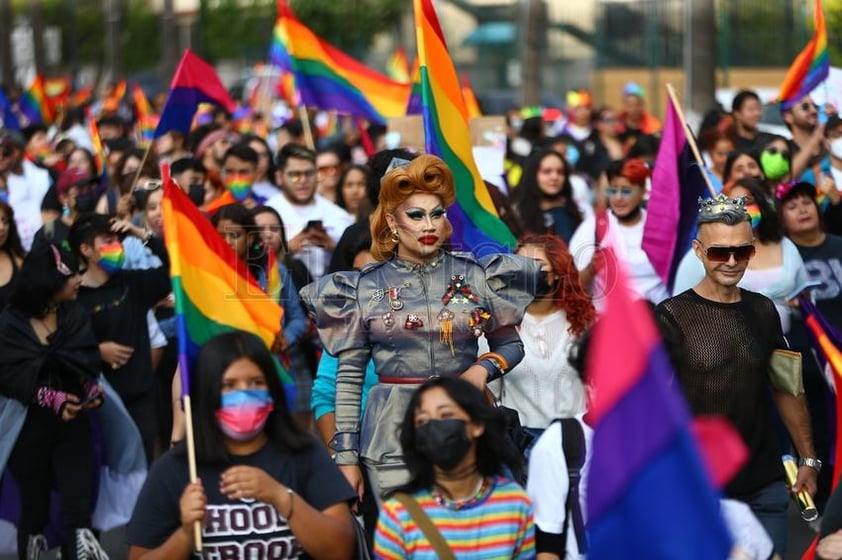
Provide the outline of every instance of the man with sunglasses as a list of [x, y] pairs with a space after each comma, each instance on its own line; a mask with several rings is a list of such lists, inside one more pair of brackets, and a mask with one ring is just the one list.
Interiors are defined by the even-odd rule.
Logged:
[[796, 179], [801, 177], [804, 172], [818, 166], [826, 153], [824, 145], [824, 126], [820, 121], [819, 114], [822, 109], [808, 95], [794, 103], [783, 105], [781, 109], [783, 119], [792, 136], [792, 177]]
[[816, 458], [800, 372], [788, 378], [788, 387], [769, 372], [775, 350], [787, 348], [778, 314], [772, 301], [762, 295], [739, 288], [738, 283], [754, 253], [753, 234], [744, 199], [728, 199], [721, 195], [715, 199], [700, 200], [698, 236], [693, 242], [693, 250], [705, 267], [705, 276], [695, 287], [661, 303], [656, 309], [656, 314], [667, 335], [679, 348], [683, 361], [676, 365], [677, 378], [695, 416], [723, 416], [732, 423], [748, 447], [749, 460], [725, 488], [726, 497], [747, 503], [774, 541], [776, 554], [784, 556], [786, 544], [788, 499], [781, 459], [781, 451], [768, 399], [770, 393], [800, 457], [798, 473], [793, 490], [805, 489], [815, 495], [817, 476], [822, 464]]
[[334, 249], [346, 228], [354, 222], [353, 216], [321, 195], [317, 193], [317, 179], [316, 156], [314, 152], [304, 147], [293, 144], [287, 144], [278, 152], [277, 159], [276, 181], [283, 191], [265, 203], [275, 209], [280, 215], [284, 224], [289, 251], [296, 258], [303, 262], [314, 279], [318, 279], [325, 273]]

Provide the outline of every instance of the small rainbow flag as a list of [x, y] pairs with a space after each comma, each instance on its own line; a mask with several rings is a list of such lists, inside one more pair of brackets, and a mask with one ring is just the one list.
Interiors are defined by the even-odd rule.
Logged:
[[431, 0], [413, 0], [420, 66], [426, 151], [442, 158], [453, 172], [456, 189], [456, 202], [447, 211], [454, 230], [451, 242], [456, 250], [469, 250], [480, 256], [512, 250], [516, 241], [512, 233], [500, 218], [474, 160], [467, 111], [458, 79], [434, 8]]
[[814, 17], [815, 30], [814, 35], [789, 68], [778, 95], [778, 100], [784, 108], [788, 108], [810, 93], [823, 81], [828, 77], [830, 68], [825, 21], [821, 5], [821, 0], [815, 0]]
[[461, 90], [466, 107], [468, 118], [471, 119], [482, 116], [482, 113], [478, 101], [469, 82], [467, 74], [462, 73], [462, 81]]
[[93, 86], [86, 86], [72, 93], [70, 102], [71, 106], [79, 107], [88, 103], [92, 99], [93, 95]]
[[97, 175], [102, 177], [100, 184], [107, 185], [107, 168], [104, 149], [95, 119], [91, 116], [88, 116], [87, 120], [88, 128], [88, 132], [90, 136], [93, 149], [93, 154], [96, 167], [96, 171]]
[[402, 47], [398, 47], [390, 56], [387, 63], [387, 73], [388, 77], [395, 81], [403, 83], [407, 83], [411, 81], [410, 68], [406, 52]]
[[404, 115], [410, 89], [409, 83], [398, 83], [380, 74], [325, 42], [299, 21], [285, 0], [278, 0], [278, 18], [273, 36], [273, 43], [270, 57], [281, 69], [294, 71], [296, 87], [304, 104], [364, 118], [384, 125], [388, 118]]
[[[202, 345], [215, 335], [235, 330], [242, 330], [259, 336], [270, 348], [282, 325], [283, 311], [279, 304], [263, 291], [245, 265], [178, 185], [171, 180], [166, 181], [162, 206], [166, 244], [170, 259], [170, 271], [175, 299], [175, 308], [178, 333], [178, 351], [183, 395], [189, 394], [189, 376]], [[294, 400], [294, 382], [277, 360], [276, 366], [290, 402]]]
[[267, 248], [267, 293], [272, 299], [274, 301], [280, 302], [282, 287], [282, 281], [276, 256], [271, 250]]
[[147, 145], [154, 140], [154, 134], [159, 118], [155, 115], [147, 98], [139, 84], [135, 81], [132, 86], [132, 93], [137, 115], [137, 121], [143, 145]]
[[40, 124], [49, 125], [53, 122], [55, 115], [47, 97], [43, 77], [40, 75], [36, 75], [29, 87], [23, 93], [19, 102], [19, 108], [30, 124]]

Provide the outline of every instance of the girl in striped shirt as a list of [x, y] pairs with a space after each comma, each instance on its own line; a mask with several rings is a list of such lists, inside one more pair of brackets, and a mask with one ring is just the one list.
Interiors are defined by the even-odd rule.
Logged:
[[[487, 402], [481, 391], [460, 378], [435, 378], [422, 385], [412, 398], [402, 425], [401, 445], [412, 479], [402, 491], [413, 498], [439, 531], [456, 558], [474, 559], [535, 558], [535, 536], [532, 505], [525, 491], [516, 483], [502, 474], [507, 467], [512, 473], [520, 470], [520, 455], [506, 437], [503, 418]], [[439, 555], [416, 521], [400, 500], [393, 495], [383, 504], [375, 534], [375, 557], [385, 559], [437, 559]]]

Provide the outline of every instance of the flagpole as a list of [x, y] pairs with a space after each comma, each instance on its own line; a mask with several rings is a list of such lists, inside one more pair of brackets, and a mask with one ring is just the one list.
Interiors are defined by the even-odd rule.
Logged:
[[[144, 155], [140, 164], [135, 174], [131, 187], [130, 192], [134, 191], [137, 185], [138, 180], [141, 175], [143, 168], [147, 160], [154, 142], [150, 142], [147, 146], [145, 150]], [[124, 194], [129, 194], [128, 192]]]
[[301, 104], [298, 109], [305, 137], [305, 142], [308, 148], [315, 151], [315, 144], [311, 126], [308, 112], [305, 105]]
[[670, 101], [674, 108], [685, 131], [685, 135], [692, 152], [698, 164], [706, 185], [710, 193], [711, 197], [715, 198], [717, 195], [716, 191], [712, 184], [703, 159], [696, 144], [694, 136], [687, 123], [681, 106], [678, 100], [674, 87], [670, 84], [666, 84], [666, 87]]
[[[183, 406], [185, 417], [185, 433], [187, 448], [189, 476], [191, 484], [196, 482], [198, 479], [193, 430], [191, 398], [189, 394], [185, 394], [182, 398]], [[201, 552], [203, 547], [202, 538], [202, 522], [198, 520], [194, 522], [194, 551]]]

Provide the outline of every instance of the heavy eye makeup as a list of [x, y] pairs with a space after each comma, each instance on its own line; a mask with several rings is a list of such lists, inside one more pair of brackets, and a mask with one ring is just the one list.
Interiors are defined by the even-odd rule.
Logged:
[[[417, 209], [413, 208], [405, 211], [407, 217], [413, 220], [422, 220], [426, 215], [425, 211], [421, 209]], [[431, 211], [429, 215], [431, 219], [436, 219], [441, 217], [446, 214], [446, 210], [442, 208], [438, 208]]]

